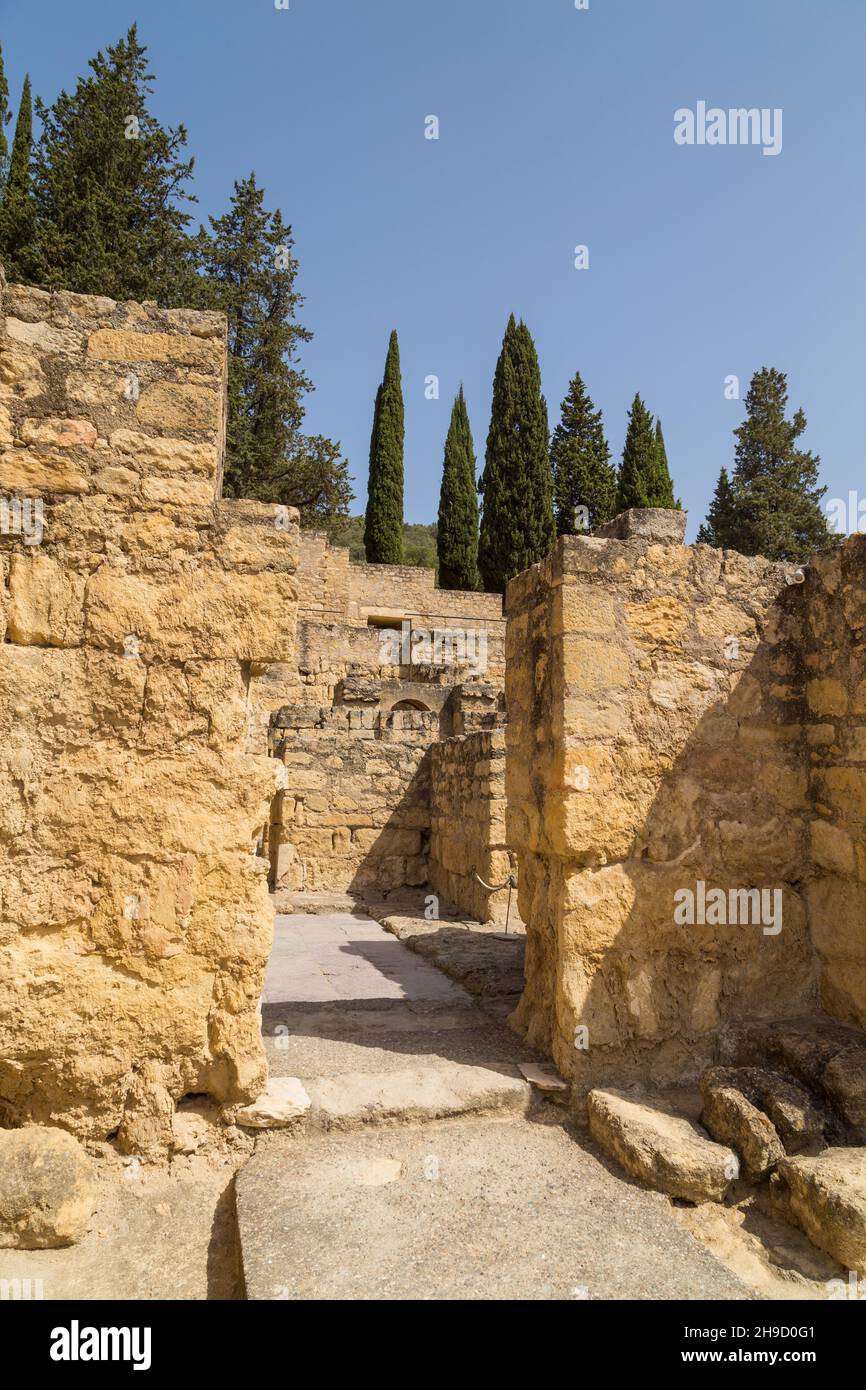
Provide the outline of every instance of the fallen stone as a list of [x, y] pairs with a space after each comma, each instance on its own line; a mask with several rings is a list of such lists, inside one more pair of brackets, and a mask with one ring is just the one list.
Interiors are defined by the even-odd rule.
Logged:
[[866, 1142], [866, 1046], [855, 1044], [837, 1053], [825, 1068], [822, 1077], [823, 1089], [850, 1129], [852, 1136], [861, 1143]]
[[812, 1097], [804, 1087], [772, 1070], [756, 1067], [715, 1067], [705, 1072], [700, 1085], [705, 1096], [709, 1089], [721, 1087], [737, 1090], [756, 1108], [768, 1117], [786, 1153], [794, 1154], [811, 1147], [823, 1148], [826, 1117], [814, 1103]]
[[798, 1156], [781, 1160], [772, 1181], [775, 1199], [783, 1201], [786, 1212], [816, 1246], [836, 1259], [849, 1270], [866, 1274], [866, 1148], [832, 1148], [817, 1156]]
[[519, 1069], [526, 1081], [541, 1091], [561, 1093], [569, 1091], [569, 1086], [559, 1075], [555, 1068], [551, 1064], [528, 1062], [519, 1064]]
[[525, 1111], [530, 1097], [529, 1085], [510, 1069], [464, 1064], [451, 1064], [446, 1066], [396, 1070], [391, 1072], [349, 1072], [308, 1079], [307, 1085], [312, 1103], [312, 1120], [322, 1129], [348, 1129], [364, 1123], [392, 1120], [421, 1121], [466, 1113], [507, 1110]]
[[668, 1111], [663, 1100], [610, 1090], [593, 1090], [588, 1097], [589, 1126], [592, 1137], [633, 1176], [668, 1195], [694, 1202], [723, 1200], [733, 1179], [739, 1175], [739, 1161], [732, 1149], [713, 1142], [698, 1125], [685, 1117]]
[[753, 1181], [761, 1181], [786, 1153], [773, 1124], [740, 1090], [730, 1086], [708, 1085], [703, 1090], [704, 1103], [701, 1118], [703, 1125], [718, 1142], [729, 1145], [741, 1156], [746, 1174]]
[[82, 1147], [71, 1134], [56, 1128], [33, 1126], [17, 1130], [0, 1131], [0, 1248], [43, 1249], [67, 1246], [76, 1243], [87, 1232], [95, 1208], [96, 1185], [93, 1167]]
[[265, 1091], [251, 1104], [240, 1109], [235, 1116], [235, 1123], [241, 1127], [261, 1129], [289, 1127], [296, 1124], [304, 1118], [310, 1109], [311, 1103], [309, 1094], [301, 1081], [294, 1077], [270, 1077]]

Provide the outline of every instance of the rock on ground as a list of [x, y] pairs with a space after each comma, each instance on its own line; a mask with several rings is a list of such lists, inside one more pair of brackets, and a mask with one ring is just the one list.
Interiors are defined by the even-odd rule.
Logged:
[[802, 1156], [782, 1159], [773, 1180], [773, 1192], [781, 1209], [802, 1229], [815, 1246], [831, 1255], [847, 1268], [860, 1274], [866, 1273], [866, 1148], [830, 1148], [818, 1156]]
[[742, 1092], [732, 1086], [706, 1086], [703, 1092], [704, 1101], [701, 1119], [704, 1126], [715, 1140], [734, 1149], [742, 1158], [746, 1176], [753, 1181], [759, 1181], [766, 1176], [786, 1153], [772, 1122]]
[[76, 1242], [86, 1233], [93, 1215], [96, 1198], [96, 1184], [93, 1166], [78, 1141], [66, 1131], [55, 1128], [32, 1126], [17, 1130], [0, 1131], [0, 1248], [43, 1249], [67, 1246]]
[[696, 1202], [723, 1200], [731, 1182], [739, 1173], [739, 1160], [732, 1150], [714, 1142], [692, 1121], [667, 1109], [664, 1100], [643, 1095], [598, 1089], [589, 1093], [588, 1104], [590, 1131], [594, 1139], [634, 1177], [672, 1196]]

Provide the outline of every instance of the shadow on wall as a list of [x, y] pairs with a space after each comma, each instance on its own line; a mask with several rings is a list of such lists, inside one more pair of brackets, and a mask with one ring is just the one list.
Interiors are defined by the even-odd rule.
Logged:
[[[547, 742], [533, 762], [522, 749], [508, 807], [520, 841], [521, 913], [528, 925], [527, 984], [516, 1018], [530, 1042], [552, 1054], [561, 1072], [585, 1087], [637, 1078], [660, 1083], [694, 1077], [715, 1058], [719, 1028], [754, 1021], [799, 1017], [823, 1007], [844, 1023], [866, 1024], [866, 668], [866, 537], [814, 558], [804, 583], [761, 595], [776, 566], [729, 557], [756, 572], [722, 600], [709, 579], [714, 561], [684, 547], [672, 567], [707, 587], [687, 590], [689, 605], [705, 603], [702, 642], [692, 644], [677, 601], [664, 595], [627, 604], [632, 633], [624, 638], [623, 607], [612, 602], [608, 668], [594, 683], [568, 662], [598, 645], [567, 632], [558, 651], [543, 615], [528, 627], [536, 695], [527, 718], [544, 726]], [[603, 605], [611, 596], [583, 577], [568, 603], [574, 628], [584, 599]], [[719, 662], [726, 627], [743, 634], [737, 655]], [[521, 771], [532, 789], [515, 796]]]

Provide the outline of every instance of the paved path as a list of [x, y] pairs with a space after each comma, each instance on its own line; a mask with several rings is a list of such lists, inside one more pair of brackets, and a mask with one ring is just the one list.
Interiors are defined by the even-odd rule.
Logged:
[[426, 1000], [444, 1003], [469, 1003], [467, 992], [401, 944], [394, 936], [368, 917], [343, 912], [328, 915], [278, 915], [275, 919], [275, 941], [267, 972], [263, 999], [266, 1004], [289, 1003], [320, 1003], [354, 1000]]
[[[265, 1133], [237, 1181], [238, 1221], [247, 1294], [252, 1299], [744, 1298], [750, 1293], [676, 1222], [666, 1199], [626, 1181], [578, 1134], [563, 1126], [564, 1110], [529, 1093], [517, 1064], [539, 1059], [491, 1008], [370, 919], [357, 914], [279, 915], [263, 1004], [263, 1030], [271, 1074], [301, 1077], [313, 1101], [307, 1133]], [[514, 954], [502, 948], [503, 981], [511, 981]], [[488, 969], [484, 988], [497, 993]]]

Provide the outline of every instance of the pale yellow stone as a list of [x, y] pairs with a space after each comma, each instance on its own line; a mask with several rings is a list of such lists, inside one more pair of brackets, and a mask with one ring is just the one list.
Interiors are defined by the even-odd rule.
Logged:
[[91, 422], [83, 419], [50, 417], [40, 418], [27, 417], [21, 422], [20, 437], [25, 444], [66, 446], [75, 445], [89, 447], [95, 445], [97, 438], [97, 431]]
[[159, 382], [143, 390], [136, 407], [136, 416], [141, 423], [154, 426], [161, 429], [218, 430], [220, 419], [220, 398], [216, 390], [167, 382]]
[[88, 475], [79, 462], [67, 455], [23, 449], [4, 450], [0, 455], [0, 489], [15, 490], [37, 495], [44, 492], [75, 493], [86, 492], [88, 485]]
[[644, 603], [625, 603], [624, 608], [626, 621], [631, 634], [642, 644], [650, 645], [675, 643], [680, 637], [688, 624], [688, 614], [681, 602], [670, 596], [659, 596]]
[[10, 597], [8, 615], [8, 637], [11, 642], [26, 645], [69, 647], [80, 644], [83, 627], [83, 612], [84, 576], [68, 571], [55, 560], [38, 553], [12, 556], [10, 568]]
[[193, 366], [210, 366], [216, 369], [222, 364], [224, 352], [223, 345], [218, 341], [210, 341], [184, 334], [170, 334], [159, 332], [141, 332], [103, 328], [93, 332], [88, 339], [87, 352], [89, 357], [107, 361], [130, 362], [170, 361]]
[[109, 442], [112, 448], [132, 456], [140, 467], [167, 472], [195, 472], [215, 474], [217, 463], [216, 449], [214, 445], [197, 443], [187, 440], [150, 436], [126, 429], [118, 429], [110, 435]]

